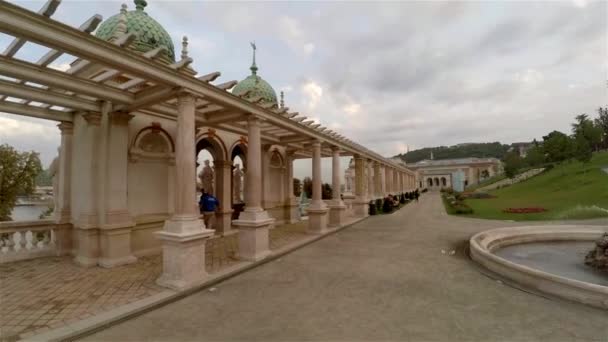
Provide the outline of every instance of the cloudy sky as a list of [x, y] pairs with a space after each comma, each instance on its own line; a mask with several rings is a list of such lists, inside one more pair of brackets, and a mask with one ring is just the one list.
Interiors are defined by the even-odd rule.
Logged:
[[[416, 148], [470, 142], [500, 141], [505, 143], [533, 140], [552, 130], [568, 131], [574, 115], [581, 113], [594, 113], [596, 107], [607, 105], [608, 39], [608, 3], [579, 0], [558, 2], [373, 2], [224, 2], [174, 1], [148, 0], [147, 12], [164, 26], [172, 36], [178, 53], [182, 35], [188, 35], [195, 69], [201, 73], [222, 71], [221, 81], [242, 79], [248, 75], [251, 58], [250, 40], [257, 42], [259, 74], [278, 90], [286, 91], [286, 105], [387, 156]], [[53, 123], [0, 113], [0, 143], [6, 142], [20, 149], [41, 151], [43, 162], [48, 164], [56, 152], [60, 134]], [[54, 18], [76, 27], [96, 12], [106, 18], [118, 12], [121, 1], [63, 1]], [[21, 58], [35, 61], [42, 53], [31, 46], [20, 53]], [[8, 0], [29, 9], [38, 10], [44, 2]], [[0, 34], [0, 50], [8, 44], [8, 37]], [[129, 9], [135, 6], [128, 0]]]

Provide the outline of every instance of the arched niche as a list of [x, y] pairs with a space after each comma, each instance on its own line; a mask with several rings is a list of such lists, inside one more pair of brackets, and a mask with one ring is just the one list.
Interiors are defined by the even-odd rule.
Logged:
[[153, 123], [153, 124], [140, 130], [136, 135], [129, 149], [129, 158], [131, 162], [137, 162], [141, 161], [148, 162], [173, 162], [174, 160], [175, 145], [170, 135], [158, 123]]

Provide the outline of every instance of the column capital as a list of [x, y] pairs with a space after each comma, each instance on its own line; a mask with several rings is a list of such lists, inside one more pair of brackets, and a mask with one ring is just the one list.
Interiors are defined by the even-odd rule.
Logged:
[[86, 121], [89, 125], [94, 125], [99, 126], [101, 122], [101, 114], [99, 113], [90, 112], [86, 112], [81, 114], [82, 116]]
[[331, 148], [332, 152], [340, 152], [341, 150], [338, 146], [332, 145]]
[[111, 123], [115, 125], [123, 125], [121, 126], [127, 125], [130, 120], [135, 116], [127, 112], [118, 111], [116, 112], [109, 113]]
[[321, 145], [321, 141], [319, 140], [313, 140], [311, 144], [311, 146], [316, 147], [320, 147]]
[[69, 122], [62, 122], [57, 125], [57, 127], [60, 129], [61, 135], [72, 135], [73, 133], [73, 123]]
[[246, 120], [247, 118], [248, 125], [254, 125], [259, 126], [261, 121], [259, 117], [253, 114], [246, 114]]
[[186, 88], [179, 88], [176, 95], [179, 102], [186, 102], [186, 103], [195, 101], [197, 96], [194, 92]]

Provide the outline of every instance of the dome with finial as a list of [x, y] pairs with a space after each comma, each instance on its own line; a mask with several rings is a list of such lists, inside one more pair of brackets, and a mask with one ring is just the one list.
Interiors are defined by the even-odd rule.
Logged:
[[[106, 20], [100, 25], [95, 34], [99, 38], [108, 41], [115, 37], [116, 31], [124, 29], [121, 26], [123, 20], [126, 20], [126, 33], [134, 33], [138, 36], [131, 45], [135, 50], [144, 53], [162, 46], [167, 50], [162, 54], [172, 62], [175, 61], [174, 45], [170, 36], [164, 28], [155, 20], [148, 15], [144, 10], [147, 5], [146, 0], [133, 0], [137, 9], [130, 11], [126, 11], [126, 5], [123, 6], [119, 14], [114, 15]], [[124, 15], [124, 19], [120, 18]]]
[[253, 62], [250, 68], [251, 72], [251, 75], [241, 81], [233, 88], [232, 93], [236, 95], [241, 95], [247, 93], [246, 98], [251, 99], [258, 97], [262, 97], [261, 103], [269, 103], [273, 104], [273, 108], [277, 108], [278, 106], [277, 96], [275, 91], [270, 84], [263, 79], [257, 74], [258, 68], [256, 64], [255, 57], [256, 47], [255, 43], [251, 43], [253, 50]]

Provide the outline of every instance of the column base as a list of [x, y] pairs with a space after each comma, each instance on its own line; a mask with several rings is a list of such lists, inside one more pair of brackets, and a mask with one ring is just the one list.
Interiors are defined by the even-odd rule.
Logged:
[[99, 229], [95, 228], [76, 228], [77, 250], [74, 260], [78, 265], [86, 267], [97, 266], [99, 259]]
[[339, 203], [330, 204], [329, 207], [329, 226], [332, 227], [338, 227], [342, 225], [345, 221], [346, 215], [346, 205], [340, 201], [339, 202]]
[[363, 199], [358, 199], [353, 202], [353, 212], [356, 217], [365, 217], [369, 216], [369, 203], [367, 200]]
[[137, 258], [131, 254], [131, 225], [119, 228], [114, 228], [118, 223], [114, 223], [110, 229], [104, 225], [100, 231], [100, 256], [98, 264], [102, 267], [110, 268], [136, 262]]
[[228, 210], [230, 211], [222, 212], [217, 212], [215, 218], [215, 225], [214, 230], [218, 233], [222, 235], [230, 234], [232, 230], [232, 216], [233, 210]]
[[[157, 237], [162, 240], [163, 262], [163, 273], [156, 281], [157, 284], [179, 291], [187, 289], [206, 282], [208, 276], [205, 269], [205, 244], [207, 239], [215, 233], [211, 230], [203, 229], [203, 224], [198, 218], [190, 221], [178, 220], [168, 220], [165, 224], [165, 230], [156, 233]], [[198, 227], [198, 231], [192, 231], [193, 227]], [[174, 232], [180, 228], [183, 232]], [[170, 229], [175, 231], [167, 231]]]
[[327, 232], [327, 224], [329, 208], [323, 203], [321, 204], [315, 204], [313, 203], [307, 210], [309, 218], [308, 233], [313, 234], [323, 234]]
[[257, 261], [266, 258], [271, 252], [269, 248], [269, 227], [273, 225], [275, 220], [269, 217], [266, 211], [260, 208], [246, 209], [239, 214], [239, 219], [231, 223], [239, 228], [239, 258], [243, 260], [252, 261]]

